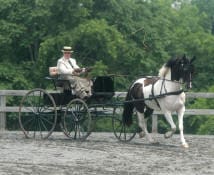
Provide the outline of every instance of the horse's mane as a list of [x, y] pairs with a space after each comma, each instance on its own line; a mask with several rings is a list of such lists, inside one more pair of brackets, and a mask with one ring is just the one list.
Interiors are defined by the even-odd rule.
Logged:
[[172, 58], [168, 60], [167, 63], [164, 64], [159, 71], [159, 74], [157, 74], [161, 77], [171, 79], [171, 69], [173, 65], [175, 65], [179, 58]]
[[170, 69], [169, 67], [166, 67], [166, 64], [164, 64], [159, 71], [159, 74], [157, 74], [161, 77], [167, 77], [165, 76], [169, 73]]

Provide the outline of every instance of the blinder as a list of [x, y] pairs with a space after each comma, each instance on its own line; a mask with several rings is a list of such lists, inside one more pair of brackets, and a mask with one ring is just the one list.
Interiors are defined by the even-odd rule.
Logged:
[[196, 58], [195, 56], [190, 60], [185, 57], [187, 56], [184, 56], [181, 61], [181, 69], [180, 67], [181, 71], [181, 77], [183, 80], [183, 82], [186, 82], [186, 88], [188, 89], [192, 88], [192, 76], [194, 72], [194, 65], [192, 63]]

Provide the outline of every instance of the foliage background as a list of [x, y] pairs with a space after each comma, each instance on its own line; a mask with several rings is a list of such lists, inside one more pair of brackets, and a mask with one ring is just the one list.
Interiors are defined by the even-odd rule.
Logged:
[[[210, 0], [176, 0], [72, 0], [0, 0], [0, 69], [0, 89], [30, 89], [36, 87], [51, 88], [50, 82], [45, 81], [44, 78], [48, 73], [48, 66], [56, 66], [56, 61], [61, 55], [60, 51], [63, 45], [73, 46], [74, 55], [80, 65], [94, 67], [93, 76], [103, 74], [112, 74], [121, 75], [116, 80], [116, 89], [125, 91], [133, 80], [142, 75], [156, 75], [159, 68], [167, 59], [185, 54], [189, 57], [195, 56], [197, 57], [193, 91], [205, 91], [214, 92], [213, 88], [214, 42], [214, 1]], [[189, 133], [206, 134], [213, 134], [213, 116], [202, 117], [197, 116], [186, 119], [185, 124], [185, 128]], [[207, 108], [213, 108], [212, 102], [199, 99], [191, 103], [192, 107]], [[166, 125], [161, 121], [162, 128]], [[13, 103], [12, 99], [7, 103]]]

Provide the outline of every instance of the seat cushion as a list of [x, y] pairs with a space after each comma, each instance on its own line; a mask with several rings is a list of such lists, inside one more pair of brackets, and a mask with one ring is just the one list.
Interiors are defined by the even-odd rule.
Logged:
[[57, 76], [58, 75], [58, 71], [57, 67], [49, 67], [49, 75], [52, 76]]

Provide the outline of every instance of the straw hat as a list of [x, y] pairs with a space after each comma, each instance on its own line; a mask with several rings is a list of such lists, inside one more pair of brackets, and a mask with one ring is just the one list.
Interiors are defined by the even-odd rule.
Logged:
[[68, 52], [72, 53], [73, 51], [72, 52], [72, 47], [68, 46], [64, 46], [62, 50], [61, 50], [64, 54], [64, 52]]

